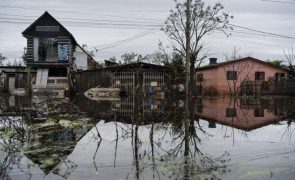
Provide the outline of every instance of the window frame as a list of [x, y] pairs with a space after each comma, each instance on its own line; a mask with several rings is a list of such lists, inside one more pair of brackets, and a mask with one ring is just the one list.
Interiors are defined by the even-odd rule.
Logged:
[[227, 75], [226, 73], [227, 77], [227, 80], [237, 80], [237, 71], [227, 71]]
[[[255, 80], [258, 81], [262, 81], [260, 80], [264, 81], [265, 79], [265, 72], [263, 71], [256, 71], [255, 74]], [[263, 74], [262, 76], [260, 75]]]

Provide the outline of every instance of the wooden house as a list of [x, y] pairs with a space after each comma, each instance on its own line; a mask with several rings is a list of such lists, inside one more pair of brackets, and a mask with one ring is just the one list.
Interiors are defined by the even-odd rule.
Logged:
[[79, 46], [73, 35], [59, 22], [47, 12], [46, 12], [41, 16], [25, 30], [22, 33], [25, 38], [27, 38], [27, 51], [25, 57], [25, 62], [29, 70], [34, 69], [38, 73], [34, 74], [29, 73], [32, 84], [31, 83], [32, 90], [68, 89], [70, 88], [70, 73], [79, 70], [85, 70], [93, 68], [97, 62], [80, 46]]
[[136, 62], [128, 64], [120, 65], [116, 65], [99, 69], [85, 71], [79, 72], [73, 74], [73, 80], [76, 92], [84, 93], [88, 89], [99, 86], [104, 87], [109, 87], [118, 88], [127, 92], [131, 94], [135, 93], [137, 90], [144, 93], [151, 93], [161, 91], [168, 86], [170, 79], [171, 69], [168, 67], [157, 65], [141, 62]]

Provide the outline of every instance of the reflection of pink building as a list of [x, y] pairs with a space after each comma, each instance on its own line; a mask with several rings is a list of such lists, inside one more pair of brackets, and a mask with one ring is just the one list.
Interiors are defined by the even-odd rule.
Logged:
[[212, 123], [216, 123], [221, 124], [243, 130], [248, 131], [255, 129], [277, 122], [281, 118], [272, 112], [266, 107], [265, 107], [267, 103], [262, 101], [261, 99], [236, 99], [236, 100], [228, 98], [215, 98], [213, 99], [204, 99], [200, 100], [197, 104], [196, 110], [196, 114], [202, 119], [207, 120], [211, 123], [210, 125], [212, 126]]
[[[198, 89], [202, 89], [204, 93], [214, 95], [218, 94], [219, 95], [233, 94], [235, 92], [240, 93], [242, 88], [244, 88], [242, 92], [246, 91], [253, 94], [254, 88], [256, 93], [257, 87], [261, 91], [268, 91], [268, 81], [284, 78], [286, 78], [287, 69], [278, 67], [267, 62], [262, 61], [251, 57], [247, 57], [241, 59], [219, 63], [217, 65], [215, 57], [210, 59], [210, 65], [198, 68], [196, 75], [197, 85]], [[245, 85], [241, 88], [241, 84]]]

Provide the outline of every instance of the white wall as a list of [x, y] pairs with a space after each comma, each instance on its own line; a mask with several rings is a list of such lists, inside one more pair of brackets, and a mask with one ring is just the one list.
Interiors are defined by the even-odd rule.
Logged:
[[87, 61], [87, 57], [88, 57], [86, 53], [78, 46], [77, 46], [74, 53], [73, 54], [74, 58], [75, 56], [75, 60], [74, 62], [76, 65], [77, 69], [87, 70], [88, 65]]

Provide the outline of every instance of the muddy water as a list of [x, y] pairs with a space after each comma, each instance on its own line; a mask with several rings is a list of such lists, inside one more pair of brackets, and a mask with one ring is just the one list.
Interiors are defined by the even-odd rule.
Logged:
[[119, 179], [260, 179], [295, 179], [295, 164], [294, 115], [295, 99], [289, 98], [270, 97], [259, 99], [236, 99], [227, 98], [195, 99], [190, 105], [191, 115], [190, 119], [184, 118], [184, 101], [180, 99], [174, 100], [167, 99], [143, 98], [130, 97], [119, 101], [92, 101], [82, 96], [71, 99], [60, 100], [35, 97], [1, 97], [0, 179]]

